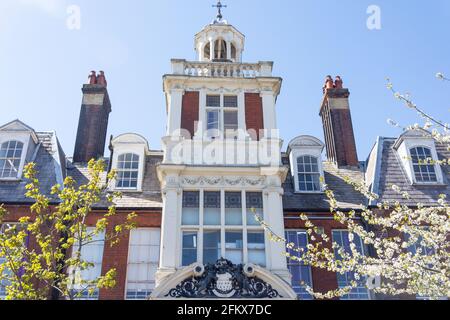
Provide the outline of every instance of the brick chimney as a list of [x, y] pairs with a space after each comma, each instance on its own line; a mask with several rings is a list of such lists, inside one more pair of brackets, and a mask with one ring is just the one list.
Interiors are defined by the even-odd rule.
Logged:
[[74, 163], [84, 163], [88, 162], [92, 159], [98, 159], [104, 156], [104, 152], [108, 125], [109, 115], [111, 111], [111, 105], [107, 89], [107, 85], [106, 78], [102, 70], [98, 76], [95, 71], [92, 71], [89, 77], [88, 84], [85, 84], [82, 89], [83, 95], [82, 103], [78, 127], [77, 136], [73, 158]]
[[355, 140], [349, 103], [349, 98], [350, 94], [349, 90], [343, 87], [343, 82], [340, 76], [337, 76], [334, 82], [331, 76], [327, 76], [323, 91], [324, 95], [320, 111], [320, 115], [322, 119], [324, 131], [328, 160], [334, 163], [339, 167], [355, 167], [359, 166]]

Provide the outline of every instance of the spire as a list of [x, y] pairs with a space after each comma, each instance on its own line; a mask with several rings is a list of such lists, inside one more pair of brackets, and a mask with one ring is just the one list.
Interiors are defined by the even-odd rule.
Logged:
[[218, 9], [218, 13], [216, 18], [213, 22], [213, 24], [227, 24], [227, 22], [228, 21], [224, 20], [223, 21], [222, 8], [227, 8], [227, 5], [223, 5], [220, 0], [218, 0], [217, 4], [212, 6], [215, 7]]

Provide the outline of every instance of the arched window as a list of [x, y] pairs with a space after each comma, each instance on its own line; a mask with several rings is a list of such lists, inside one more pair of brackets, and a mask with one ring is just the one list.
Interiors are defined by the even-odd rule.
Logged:
[[433, 163], [430, 163], [430, 161], [433, 161], [431, 150], [425, 147], [417, 147], [410, 149], [410, 151], [416, 182], [437, 182], [437, 177], [435, 167]]
[[311, 156], [305, 155], [307, 156], [301, 156], [297, 158], [297, 166], [298, 170], [297, 171], [298, 175], [299, 191], [312, 192], [321, 191], [320, 180], [320, 176], [321, 176], [319, 168], [318, 158]]
[[2, 144], [0, 150], [0, 178], [18, 178], [19, 170], [21, 162], [22, 155], [23, 149], [23, 143], [16, 141], [9, 141]]
[[215, 45], [215, 53], [214, 58], [218, 60], [226, 60], [227, 58], [227, 45], [226, 41], [219, 39], [221, 40], [216, 40]]
[[118, 156], [117, 171], [117, 182], [116, 187], [126, 189], [137, 189], [138, 184], [139, 168], [139, 156], [135, 154], [130, 153], [124, 154]]

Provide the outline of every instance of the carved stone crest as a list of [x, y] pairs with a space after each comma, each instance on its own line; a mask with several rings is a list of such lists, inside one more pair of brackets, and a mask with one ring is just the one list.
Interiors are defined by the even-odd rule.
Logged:
[[252, 266], [235, 265], [228, 260], [221, 258], [214, 264], [208, 264], [205, 266], [197, 265], [194, 269], [194, 276], [181, 282], [177, 287], [171, 290], [167, 296], [174, 298], [189, 298], [191, 299], [200, 298], [274, 298], [281, 297], [277, 291], [269, 284], [256, 277]]

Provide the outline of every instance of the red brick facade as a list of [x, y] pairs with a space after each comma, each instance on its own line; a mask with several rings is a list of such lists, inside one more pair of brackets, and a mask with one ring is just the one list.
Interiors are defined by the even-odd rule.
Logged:
[[189, 132], [192, 138], [197, 130], [197, 124], [199, 120], [199, 92], [195, 91], [191, 91], [189, 92], [185, 92], [182, 102], [181, 128]]
[[252, 134], [252, 132], [256, 132], [258, 140], [261, 138], [262, 132], [260, 131], [264, 129], [264, 120], [262, 103], [262, 99], [259, 93], [245, 93], [245, 105], [246, 127], [250, 134]]

